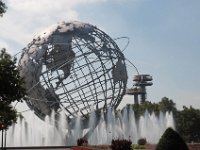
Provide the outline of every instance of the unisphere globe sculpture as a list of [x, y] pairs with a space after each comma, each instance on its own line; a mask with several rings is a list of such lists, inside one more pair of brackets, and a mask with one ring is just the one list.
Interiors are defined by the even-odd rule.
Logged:
[[20, 74], [25, 80], [25, 87], [27, 91], [26, 101], [29, 107], [34, 110], [37, 115], [42, 118], [47, 115], [53, 110], [57, 113], [64, 109], [66, 116], [73, 118], [78, 115], [83, 116], [87, 114], [93, 109], [97, 110], [101, 108], [111, 107], [116, 109], [126, 91], [127, 77], [127, 73], [126, 69], [125, 58], [115, 41], [102, 31], [96, 27], [87, 23], [77, 22], [63, 22], [54, 26], [53, 26], [34, 38], [32, 42], [25, 48], [23, 50], [19, 63]]

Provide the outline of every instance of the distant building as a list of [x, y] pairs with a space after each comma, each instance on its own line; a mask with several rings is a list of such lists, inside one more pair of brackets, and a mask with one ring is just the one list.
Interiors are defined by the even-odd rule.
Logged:
[[140, 103], [144, 103], [146, 100], [147, 94], [146, 90], [146, 86], [151, 86], [154, 84], [151, 82], [149, 82], [153, 80], [152, 76], [151, 76], [147, 74], [141, 74], [139, 75], [135, 75], [133, 81], [134, 81], [133, 88], [127, 90], [126, 94], [130, 95], [134, 95], [134, 100], [135, 104], [139, 104], [139, 100], [138, 97], [140, 94]]

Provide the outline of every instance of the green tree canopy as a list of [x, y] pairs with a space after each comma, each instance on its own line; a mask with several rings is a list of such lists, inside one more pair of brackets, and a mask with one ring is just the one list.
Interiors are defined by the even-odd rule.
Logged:
[[15, 123], [17, 118], [17, 112], [13, 109], [11, 105], [6, 105], [2, 103], [0, 103], [0, 130], [4, 129], [8, 129], [9, 126], [13, 124], [11, 123]]
[[149, 113], [156, 112], [154, 113], [159, 114], [159, 108], [158, 104], [147, 101], [143, 102], [145, 103], [139, 104], [133, 104], [132, 107], [134, 111], [137, 118], [141, 116], [139, 115], [143, 115], [145, 112], [146, 111], [151, 112]]
[[22, 85], [24, 84], [23, 80], [20, 76], [19, 72], [16, 66], [16, 58], [12, 59], [12, 58], [8, 53], [7, 54], [5, 49], [2, 49], [0, 55], [0, 93], [0, 102], [3, 103], [9, 104], [14, 101], [21, 101], [25, 94], [25, 90]]
[[182, 111], [179, 111], [176, 118], [176, 122], [177, 130], [187, 142], [200, 142], [200, 110], [198, 109], [194, 109], [191, 105], [189, 108], [185, 106], [184, 106]]
[[0, 0], [0, 17], [2, 17], [4, 13], [5, 13], [7, 8], [5, 4], [2, 0]]
[[23, 87], [23, 79], [20, 77], [19, 72], [16, 66], [16, 58], [12, 58], [6, 51], [5, 49], [2, 49], [0, 53], [0, 130], [5, 129], [7, 129], [12, 123], [16, 121], [17, 116], [16, 112], [12, 107], [10, 104], [15, 101], [19, 101], [21, 102], [23, 97], [26, 95], [25, 90]]
[[140, 117], [138, 116], [143, 115], [146, 110], [151, 113], [154, 112], [157, 116], [161, 110], [163, 112], [169, 111], [170, 112], [176, 113], [177, 109], [176, 108], [176, 104], [170, 99], [166, 97], [163, 97], [160, 102], [156, 103], [148, 102], [150, 101], [145, 101], [144, 103], [140, 104], [134, 104], [132, 105], [134, 112], [135, 110], [136, 117]]
[[159, 108], [159, 110], [162, 111], [166, 112], [167, 111], [174, 112], [178, 109], [176, 109], [176, 104], [170, 99], [166, 97], [163, 97], [159, 103], [158, 102]]

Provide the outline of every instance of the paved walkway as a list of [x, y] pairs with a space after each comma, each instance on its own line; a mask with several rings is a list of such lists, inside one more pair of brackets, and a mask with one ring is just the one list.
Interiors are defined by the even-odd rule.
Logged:
[[68, 146], [69, 147], [65, 146], [48, 146], [44, 147], [6, 147], [6, 150], [70, 150], [72, 149]]
[[[6, 148], [6, 150], [36, 150], [35, 148], [31, 149], [33, 148], [20, 148], [22, 149], [18, 148], [17, 149], [15, 148]], [[73, 150], [70, 148], [53, 148], [53, 150]], [[36, 149], [39, 150], [46, 150], [48, 149], [38, 148]], [[51, 149], [52, 149], [52, 148], [51, 147]]]

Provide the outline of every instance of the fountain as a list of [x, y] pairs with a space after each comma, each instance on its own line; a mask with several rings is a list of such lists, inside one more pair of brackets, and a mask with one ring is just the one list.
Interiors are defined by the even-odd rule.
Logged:
[[[168, 126], [174, 128], [174, 124], [173, 117], [172, 113], [167, 112], [165, 113], [161, 112], [157, 117], [154, 112], [150, 114], [147, 110], [137, 121], [133, 110], [126, 107], [122, 111], [118, 111], [114, 113], [111, 108], [108, 108], [106, 112], [101, 111], [99, 120], [94, 110], [89, 114], [88, 128], [81, 130], [82, 118], [79, 116], [77, 116], [74, 129], [69, 129], [68, 123], [63, 112], [63, 116], [56, 120], [53, 113], [50, 117], [46, 116], [45, 121], [39, 120], [31, 111], [29, 117], [22, 118], [18, 117], [18, 123], [11, 126], [7, 132], [7, 146], [65, 146], [76, 145], [77, 138], [82, 138], [89, 129], [94, 128], [93, 132], [88, 138], [89, 144], [93, 145], [106, 144], [110, 144], [112, 139], [126, 139], [130, 140], [134, 143], [137, 143], [138, 139], [142, 138], [146, 138], [147, 142], [154, 144], [158, 142], [159, 139]], [[56, 126], [56, 121], [60, 121], [59, 126]], [[95, 126], [97, 120], [100, 122]]]
[[110, 144], [112, 139], [117, 138], [124, 139], [128, 139], [135, 143], [141, 138], [146, 138], [149, 143], [156, 143], [164, 131], [168, 127], [174, 127], [172, 113], [161, 113], [157, 116], [153, 113], [145, 112], [144, 115], [136, 119], [133, 110], [126, 107], [121, 111], [116, 111], [123, 97], [126, 93], [128, 76], [127, 70], [126, 59], [123, 53], [113, 39], [104, 32], [95, 26], [85, 23], [76, 21], [74, 22], [63, 22], [49, 28], [34, 38], [23, 50], [18, 66], [20, 70], [20, 74], [25, 80], [25, 86], [27, 93], [25, 99], [28, 106], [31, 111], [27, 114], [23, 114], [24, 118], [19, 117], [17, 123], [10, 127], [7, 133], [7, 146], [55, 146], [76, 145], [77, 138], [87, 137], [90, 144], [94, 145], [99, 144]]

